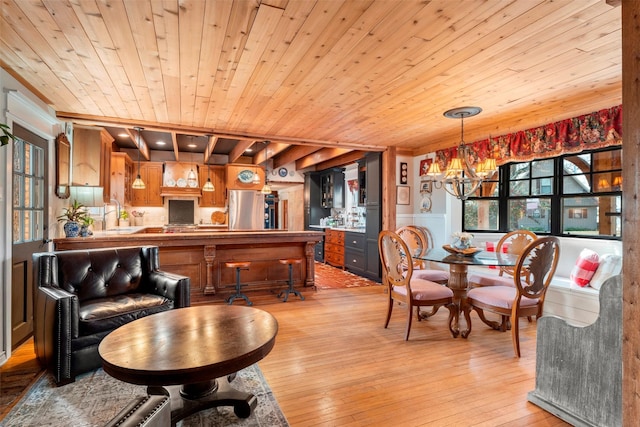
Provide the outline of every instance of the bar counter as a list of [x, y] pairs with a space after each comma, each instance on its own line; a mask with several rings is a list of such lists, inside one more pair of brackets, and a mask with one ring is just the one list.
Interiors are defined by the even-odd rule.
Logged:
[[323, 239], [324, 233], [319, 231], [214, 231], [206, 230], [178, 233], [163, 233], [159, 227], [129, 227], [108, 231], [95, 232], [93, 236], [72, 238], [61, 238], [53, 240], [55, 250], [63, 250], [146, 245], [159, 247], [160, 268], [164, 271], [185, 275], [191, 278], [191, 303], [219, 302], [234, 291], [235, 283], [235, 270], [225, 267], [224, 263], [230, 261], [251, 261], [250, 269], [241, 271], [241, 282], [244, 286], [243, 291], [286, 288], [288, 277], [288, 267], [279, 263], [279, 259], [288, 258], [302, 258], [304, 262], [294, 266], [294, 286], [314, 286], [314, 246]]

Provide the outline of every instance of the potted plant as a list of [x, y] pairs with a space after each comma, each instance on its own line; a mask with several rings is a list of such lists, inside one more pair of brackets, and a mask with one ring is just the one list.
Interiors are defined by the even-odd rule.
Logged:
[[10, 131], [10, 129], [8, 125], [0, 123], [0, 130], [2, 133], [0, 136], [0, 145], [3, 146], [8, 144], [10, 139], [14, 141], [15, 137]]
[[120, 215], [119, 222], [119, 226], [123, 227], [124, 226], [129, 226], [129, 214], [126, 210], [122, 210]]
[[82, 217], [82, 221], [80, 231], [80, 235], [81, 237], [85, 237], [93, 235], [93, 233], [89, 228], [94, 222], [94, 218], [89, 215], [85, 215]]
[[63, 214], [57, 217], [59, 222], [64, 222], [65, 237], [77, 237], [80, 233], [81, 223], [86, 216], [88, 216], [85, 206], [80, 203], [75, 199], [70, 206], [64, 209]]

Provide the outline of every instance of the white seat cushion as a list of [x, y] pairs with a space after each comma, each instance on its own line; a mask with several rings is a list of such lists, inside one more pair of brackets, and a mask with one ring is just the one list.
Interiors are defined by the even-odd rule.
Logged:
[[[513, 302], [517, 292], [516, 287], [502, 286], [487, 286], [485, 287], [479, 287], [471, 289], [468, 293], [468, 297], [482, 303], [502, 308], [509, 309], [513, 308]], [[520, 307], [534, 306], [539, 300], [522, 297]]]

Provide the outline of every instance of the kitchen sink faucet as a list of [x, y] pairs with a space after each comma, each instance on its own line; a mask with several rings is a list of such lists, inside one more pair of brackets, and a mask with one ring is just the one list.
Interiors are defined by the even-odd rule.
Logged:
[[121, 207], [119, 201], [116, 199], [110, 199], [110, 202], [115, 202], [116, 206], [116, 210], [107, 211], [107, 204], [104, 205], [103, 216], [103, 220], [102, 225], [103, 231], [106, 230], [106, 216], [111, 213], [114, 212], [117, 214], [116, 221], [120, 218], [121, 212]]

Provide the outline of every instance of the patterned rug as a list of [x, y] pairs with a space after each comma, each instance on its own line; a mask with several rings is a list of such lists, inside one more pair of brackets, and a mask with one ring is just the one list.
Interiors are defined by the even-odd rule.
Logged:
[[[146, 395], [146, 387], [125, 383], [111, 377], [102, 370], [98, 370], [77, 376], [76, 382], [57, 388], [50, 373], [43, 375], [0, 424], [3, 427], [34, 427], [38, 426], [65, 427], [103, 426], [110, 420], [136, 396]], [[288, 426], [288, 423], [260, 369], [257, 365], [253, 365], [239, 372], [231, 384], [236, 389], [253, 393], [259, 402], [249, 418], [243, 419], [236, 417], [232, 407], [212, 408], [193, 415], [176, 424], [184, 427], [207, 426], [233, 426], [256, 427]]]
[[318, 289], [334, 289], [371, 286], [378, 286], [382, 284], [376, 282], [341, 269], [323, 263], [315, 262], [315, 284]]

